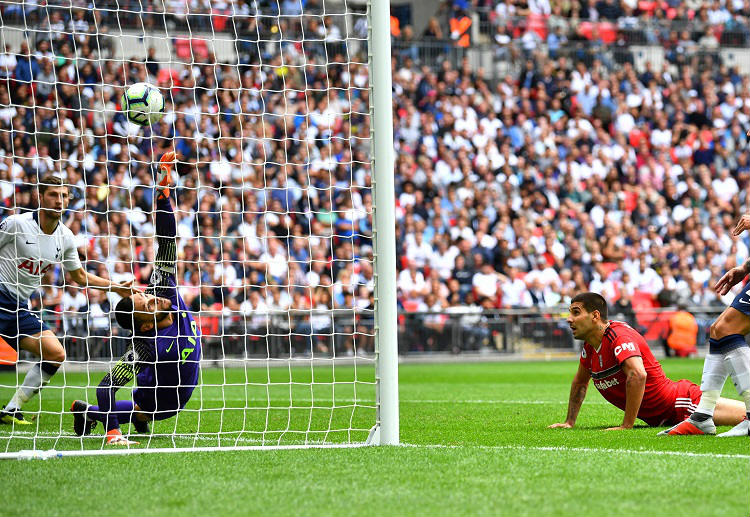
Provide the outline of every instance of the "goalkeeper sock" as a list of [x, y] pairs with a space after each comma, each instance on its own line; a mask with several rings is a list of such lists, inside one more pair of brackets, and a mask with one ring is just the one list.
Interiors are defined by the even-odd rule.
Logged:
[[116, 417], [116, 422], [133, 422], [135, 419], [134, 405], [133, 401], [123, 400], [115, 402], [111, 413], [103, 412], [100, 411], [99, 406], [95, 405], [89, 406], [87, 413], [87, 417], [105, 424], [106, 426], [108, 423], [108, 415], [110, 421], [115, 421], [112, 416]]
[[20, 410], [22, 406], [32, 398], [42, 387], [48, 383], [60, 367], [60, 363], [46, 361], [42, 361], [33, 366], [27, 373], [22, 384], [18, 389], [6, 406], [6, 410], [11, 411]]

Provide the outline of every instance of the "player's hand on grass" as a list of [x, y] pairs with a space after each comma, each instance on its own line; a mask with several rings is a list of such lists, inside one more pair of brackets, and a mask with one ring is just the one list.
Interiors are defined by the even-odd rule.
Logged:
[[551, 429], [560, 428], [569, 429], [574, 427], [574, 424], [567, 422], [563, 422], [561, 423], [555, 423], [551, 425], [547, 427]]
[[140, 442], [130, 440], [124, 436], [122, 434], [118, 429], [114, 429], [107, 432], [106, 439], [108, 445], [117, 445], [121, 446], [138, 445]]
[[715, 285], [714, 288], [715, 292], [721, 296], [727, 294], [731, 288], [744, 279], [747, 273], [742, 266], [737, 266], [726, 272]]
[[110, 439], [108, 439], [107, 443], [108, 445], [123, 446], [138, 445], [140, 442], [130, 440], [124, 436], [120, 436]]
[[623, 425], [619, 426], [607, 428], [606, 427], [605, 431], [616, 431], [623, 430], [632, 429], [632, 426], [621, 426]]

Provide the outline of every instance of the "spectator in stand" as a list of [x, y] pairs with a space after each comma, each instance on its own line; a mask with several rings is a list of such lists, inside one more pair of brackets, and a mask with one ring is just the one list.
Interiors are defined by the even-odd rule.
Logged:
[[17, 55], [11, 51], [11, 46], [6, 44], [4, 52], [0, 56], [0, 79], [4, 80], [10, 78], [14, 77], [17, 64]]
[[473, 275], [472, 280], [473, 291], [480, 300], [486, 298], [493, 301], [497, 298], [499, 278], [497, 273], [494, 270], [492, 264], [484, 262], [481, 266], [479, 270]]
[[405, 269], [398, 274], [397, 285], [398, 291], [405, 297], [411, 297], [419, 299], [425, 294], [427, 287], [423, 274], [418, 268], [416, 263], [410, 261], [407, 269]]
[[445, 38], [443, 31], [440, 25], [439, 20], [435, 17], [431, 17], [428, 22], [426, 27], [423, 32], [422, 37], [423, 40], [429, 41], [433, 40], [440, 41], [444, 40]]
[[532, 306], [532, 300], [525, 283], [520, 277], [521, 273], [514, 267], [507, 267], [507, 275], [500, 275], [502, 298], [502, 304], [503, 308], [526, 308]]
[[429, 262], [434, 253], [433, 247], [424, 240], [424, 232], [418, 232], [406, 236], [406, 256], [409, 261], [415, 263], [417, 267], [424, 268]]
[[634, 276], [632, 286], [634, 289], [651, 295], [655, 297], [664, 287], [663, 282], [658, 273], [649, 265], [646, 256], [641, 256], [639, 263], [639, 267]]
[[36, 56], [31, 55], [27, 41], [23, 41], [20, 46], [20, 51], [16, 59], [15, 78], [18, 82], [30, 84], [32, 80], [38, 76], [40, 69]]
[[88, 310], [88, 300], [86, 295], [83, 290], [72, 284], [67, 284], [62, 297], [63, 325], [63, 329], [66, 334], [78, 337], [85, 337], [86, 333], [86, 325], [84, 313]]

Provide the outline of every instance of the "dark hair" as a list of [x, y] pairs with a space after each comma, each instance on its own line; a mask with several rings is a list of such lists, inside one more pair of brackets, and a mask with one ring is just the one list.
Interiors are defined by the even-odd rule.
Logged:
[[60, 186], [66, 186], [61, 177], [50, 174], [46, 174], [39, 179], [38, 184], [39, 195], [43, 196], [47, 189], [51, 187]]
[[131, 297], [127, 297], [121, 299], [117, 304], [115, 308], [115, 314], [118, 324], [123, 328], [133, 332], [134, 316], [133, 312], [134, 310], [134, 305]]
[[608, 306], [604, 297], [597, 293], [591, 292], [585, 292], [577, 295], [571, 300], [571, 304], [576, 303], [580, 303], [586, 311], [590, 313], [594, 311], [598, 311], [603, 321], [608, 321]]

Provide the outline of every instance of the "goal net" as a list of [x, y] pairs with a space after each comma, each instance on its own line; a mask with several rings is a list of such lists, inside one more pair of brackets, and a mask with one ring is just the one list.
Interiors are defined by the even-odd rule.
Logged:
[[[61, 220], [72, 232], [82, 265], [88, 272], [119, 282], [148, 286], [158, 251], [154, 188], [155, 164], [168, 150], [177, 152], [175, 187], [171, 196], [176, 222], [176, 280], [178, 291], [196, 321], [201, 343], [200, 378], [183, 410], [159, 415], [159, 401], [148, 432], [139, 432], [120, 415], [122, 434], [139, 443], [127, 451], [268, 446], [347, 446], [379, 441], [381, 378], [396, 379], [392, 371], [383, 376], [378, 317], [383, 288], [377, 280], [396, 276], [380, 267], [376, 231], [371, 114], [373, 94], [368, 73], [372, 66], [370, 5], [348, 0], [276, 0], [262, 1], [184, 0], [157, 2], [110, 0], [87, 2], [60, 0], [47, 2], [0, 2], [0, 218], [37, 211], [40, 202], [36, 184], [44, 174], [58, 174], [69, 188], [70, 202]], [[98, 406], [97, 387], [122, 359], [158, 371], [159, 357], [146, 360], [132, 353], [133, 336], [117, 324], [114, 312], [119, 295], [77, 285], [59, 264], [42, 274], [41, 287], [30, 298], [30, 312], [54, 332], [66, 350], [66, 360], [49, 383], [21, 407], [25, 424], [12, 419], [0, 426], [0, 454], [16, 457], [20, 451], [65, 451], [88, 454], [109, 450], [102, 421], [87, 435], [76, 435], [71, 405], [76, 399]], [[142, 81], [158, 87], [166, 102], [166, 115], [152, 127], [135, 126], [121, 112], [120, 98], [126, 86]], [[40, 357], [23, 349], [17, 352], [0, 340], [0, 405], [9, 401]], [[117, 400], [131, 400], [144, 381], [140, 374], [116, 393]], [[157, 374], [151, 386], [168, 395], [175, 385], [159, 385]], [[394, 342], [387, 352], [395, 365]]]

